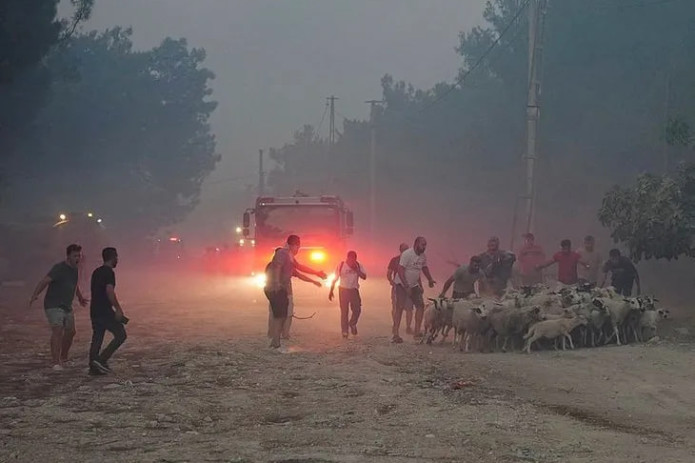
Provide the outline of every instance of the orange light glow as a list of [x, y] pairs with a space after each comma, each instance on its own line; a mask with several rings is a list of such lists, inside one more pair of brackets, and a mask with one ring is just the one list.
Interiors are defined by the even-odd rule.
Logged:
[[170, 236], [169, 241], [173, 242], [177, 242], [180, 241], [179, 238], [175, 237], [171, 237]]
[[310, 260], [313, 262], [318, 263], [322, 263], [326, 261], [326, 257], [327, 257], [325, 252], [316, 250], [318, 251], [315, 251], [311, 252], [310, 256]]

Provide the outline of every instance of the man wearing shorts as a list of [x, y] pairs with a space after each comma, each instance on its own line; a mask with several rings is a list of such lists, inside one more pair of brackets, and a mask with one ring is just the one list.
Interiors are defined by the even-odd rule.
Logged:
[[300, 248], [300, 237], [295, 235], [289, 235], [286, 246], [275, 251], [273, 258], [266, 268], [266, 284], [264, 292], [270, 303], [269, 326], [268, 334], [271, 339], [270, 347], [276, 349], [280, 347], [280, 337], [289, 338], [289, 333], [293, 312], [292, 289], [291, 278], [296, 277], [302, 280], [313, 284], [320, 288], [322, 284], [299, 272], [314, 274], [322, 279], [327, 279], [324, 271], [316, 271], [296, 262], [295, 258]]
[[75, 333], [75, 322], [72, 307], [73, 298], [77, 295], [80, 305], [84, 307], [88, 301], [83, 297], [78, 285], [78, 268], [81, 256], [81, 246], [72, 244], [67, 247], [65, 260], [53, 266], [47, 275], [38, 284], [30, 300], [30, 307], [37, 298], [47, 288], [44, 299], [44, 309], [51, 331], [50, 345], [52, 358], [53, 370], [60, 371], [68, 360], [68, 355]]
[[398, 276], [403, 285], [397, 293], [398, 305], [396, 313], [394, 317], [394, 323], [392, 333], [392, 343], [403, 343], [399, 335], [399, 328], [403, 309], [406, 303], [407, 297], [409, 297], [415, 308], [415, 329], [414, 338], [419, 339], [422, 335], [420, 330], [424, 313], [424, 291], [421, 281], [421, 272], [428, 279], [429, 287], [432, 288], [436, 284], [429, 271], [425, 254], [427, 243], [424, 237], [417, 237], [412, 248], [403, 252], [399, 261]]
[[[408, 249], [409, 245], [405, 243], [401, 243], [399, 247], [399, 254], [390, 260], [387, 270], [387, 279], [391, 287], [392, 320], [395, 315], [397, 308], [397, 298], [398, 286], [402, 286], [400, 279], [398, 276], [398, 267], [402, 253]], [[412, 328], [413, 308], [413, 304], [406, 295], [405, 298], [405, 305], [399, 310], [405, 311], [406, 317], [406, 334], [413, 334]]]

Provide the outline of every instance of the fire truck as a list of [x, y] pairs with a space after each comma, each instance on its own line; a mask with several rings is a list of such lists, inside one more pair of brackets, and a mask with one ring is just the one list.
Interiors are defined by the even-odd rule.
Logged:
[[331, 273], [345, 256], [347, 249], [347, 238], [353, 234], [354, 219], [352, 211], [348, 209], [342, 199], [337, 196], [308, 196], [297, 192], [294, 196], [284, 197], [263, 196], [256, 199], [255, 207], [244, 212], [242, 232], [243, 236], [239, 241], [252, 252], [252, 272], [258, 285], [262, 286], [265, 281], [264, 269], [273, 256], [275, 249], [284, 245], [288, 236], [292, 234], [300, 235], [302, 246], [297, 257], [298, 261], [311, 267]]

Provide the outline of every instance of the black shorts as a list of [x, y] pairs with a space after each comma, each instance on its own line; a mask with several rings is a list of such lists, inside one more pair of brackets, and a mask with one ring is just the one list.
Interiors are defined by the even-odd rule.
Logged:
[[470, 295], [474, 293], [475, 292], [460, 292], [454, 291], [452, 294], [452, 299], [467, 299]]
[[289, 304], [289, 298], [287, 290], [285, 288], [274, 291], [263, 290], [266, 296], [270, 303], [271, 310], [274, 318], [287, 318], [288, 314]]

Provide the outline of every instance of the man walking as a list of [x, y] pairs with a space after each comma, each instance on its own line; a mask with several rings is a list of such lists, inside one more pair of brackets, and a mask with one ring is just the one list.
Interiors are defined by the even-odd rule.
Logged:
[[[115, 289], [116, 282], [114, 270], [118, 263], [118, 257], [117, 250], [111, 246], [102, 250], [103, 265], [92, 272], [91, 280], [91, 291], [92, 299], [90, 307], [90, 314], [93, 332], [89, 355], [91, 375], [107, 374], [111, 371], [108, 361], [115, 352], [128, 338], [124, 326], [128, 321], [116, 296]], [[101, 348], [106, 330], [114, 336], [112, 340], [102, 352]]]
[[486, 276], [485, 285], [486, 292], [496, 296], [501, 296], [505, 290], [512, 273], [512, 267], [517, 258], [513, 253], [500, 249], [500, 241], [498, 237], [494, 236], [488, 240], [487, 247], [487, 251], [479, 255], [481, 262], [481, 267]]
[[583, 262], [585, 262], [590, 266], [587, 268], [581, 265], [578, 269], [579, 282], [588, 283], [594, 285], [598, 284], [599, 273], [603, 260], [600, 252], [595, 247], [595, 238], [588, 234], [584, 239], [584, 245], [583, 249], [577, 251], [581, 257]]
[[524, 245], [519, 251], [519, 263], [521, 282], [522, 286], [534, 286], [543, 282], [543, 275], [541, 271], [537, 270], [538, 266], [546, 262], [546, 257], [543, 248], [535, 243], [535, 236], [531, 233], [524, 234]]
[[450, 285], [454, 285], [452, 296], [453, 299], [467, 299], [472, 294], [476, 294], [479, 298], [479, 288], [476, 287], [476, 284], [486, 278], [480, 267], [481, 260], [479, 256], [472, 256], [468, 265], [463, 265], [458, 268], [450, 278], [446, 281], [440, 294], [440, 297], [445, 297]]
[[601, 287], [605, 286], [608, 273], [611, 273], [611, 284], [619, 294], [629, 298], [632, 294], [632, 288], [634, 283], [636, 283], [638, 297], [641, 293], [641, 285], [638, 271], [632, 261], [628, 258], [622, 255], [618, 249], [612, 249], [609, 253], [609, 259], [603, 266], [604, 277], [602, 282]]
[[[366, 280], [367, 276], [364, 268], [357, 260], [357, 253], [354, 251], [349, 251], [347, 255], [347, 259], [339, 264], [336, 270], [335, 277], [331, 285], [329, 296], [329, 301], [333, 301], [335, 284], [340, 280], [339, 291], [339, 302], [341, 313], [341, 328], [343, 338], [348, 339], [348, 327], [353, 336], [358, 335], [357, 325], [361, 312], [361, 299], [359, 291], [359, 279]], [[352, 316], [348, 322], [348, 310], [351, 310]]]
[[78, 285], [78, 268], [80, 261], [82, 248], [78, 245], [72, 244], [66, 248], [66, 260], [53, 266], [47, 275], [39, 282], [32, 295], [29, 303], [30, 307], [41, 293], [48, 287], [44, 299], [44, 310], [51, 329], [50, 349], [52, 358], [53, 370], [63, 370], [63, 366], [68, 360], [68, 356], [75, 334], [75, 322], [72, 307], [73, 300], [76, 294], [81, 306], [85, 307], [88, 301], [83, 297]]
[[[408, 249], [409, 245], [405, 243], [401, 243], [399, 247], [399, 254], [390, 260], [387, 270], [387, 279], [391, 287], [392, 320], [397, 310], [398, 300], [397, 296], [398, 286], [403, 286], [398, 275], [398, 267], [402, 253]], [[399, 310], [405, 311], [406, 317], [406, 334], [413, 334], [412, 328], [413, 308], [413, 303], [407, 295], [404, 299], [404, 306]]]
[[577, 265], [581, 265], [588, 268], [588, 264], [582, 261], [581, 256], [576, 252], [572, 251], [571, 246], [571, 242], [569, 239], [561, 240], [561, 250], [553, 255], [553, 258], [549, 261], [537, 267], [539, 271], [556, 263], [558, 264], [558, 281], [565, 285], [575, 285], [578, 281]]
[[301, 246], [300, 238], [296, 235], [290, 235], [287, 239], [286, 246], [275, 251], [273, 258], [266, 269], [266, 284], [264, 291], [270, 303], [269, 336], [271, 340], [270, 347], [276, 349], [280, 347], [280, 337], [288, 339], [293, 313], [292, 287], [291, 278], [296, 277], [302, 280], [313, 284], [320, 288], [322, 283], [314, 280], [303, 274], [307, 273], [315, 275], [322, 279], [327, 279], [324, 271], [317, 271], [296, 262], [295, 258]]
[[415, 308], [415, 331], [414, 336], [417, 340], [423, 335], [420, 331], [422, 323], [424, 311], [424, 291], [421, 281], [421, 272], [428, 279], [429, 287], [433, 288], [436, 284], [429, 271], [425, 254], [427, 243], [424, 237], [417, 237], [414, 243], [413, 247], [403, 252], [399, 261], [398, 276], [403, 285], [397, 294], [398, 300], [398, 307], [394, 318], [393, 335], [392, 342], [397, 343], [403, 342], [399, 335], [400, 322], [402, 317], [402, 311], [405, 306], [407, 297], [409, 297]]

